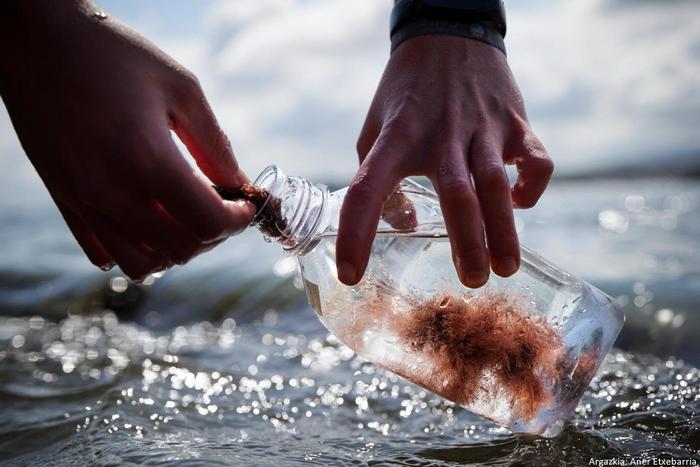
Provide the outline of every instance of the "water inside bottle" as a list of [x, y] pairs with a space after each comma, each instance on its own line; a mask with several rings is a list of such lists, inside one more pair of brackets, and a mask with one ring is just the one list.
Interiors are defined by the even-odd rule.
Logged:
[[[452, 269], [449, 240], [444, 236], [409, 233], [378, 236], [375, 240], [369, 265], [362, 281], [353, 288], [332, 284], [337, 281], [334, 274], [335, 235], [325, 236], [310, 254], [299, 258], [310, 303], [326, 326], [344, 343], [364, 358], [500, 424], [525, 431], [556, 431], [574, 407], [593, 376], [605, 352], [598, 345], [580, 347], [581, 342], [575, 342], [568, 323], [571, 316], [577, 315], [574, 294], [563, 289], [544, 297], [524, 272], [521, 279], [506, 282], [522, 284], [520, 288], [503, 287], [504, 281], [492, 279], [483, 289], [473, 290], [462, 287]], [[330, 265], [321, 273], [318, 265]], [[316, 278], [327, 283], [315, 284]]]

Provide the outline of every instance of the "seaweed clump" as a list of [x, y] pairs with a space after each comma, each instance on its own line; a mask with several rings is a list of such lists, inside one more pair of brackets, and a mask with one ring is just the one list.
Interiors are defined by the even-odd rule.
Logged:
[[280, 198], [273, 196], [266, 190], [251, 184], [245, 184], [233, 190], [217, 187], [214, 188], [223, 199], [232, 201], [243, 200], [250, 202], [256, 207], [256, 214], [251, 224], [257, 227], [266, 238], [285, 244], [289, 240], [285, 232], [287, 228], [287, 223], [281, 212], [282, 202]]
[[431, 377], [440, 380], [427, 382], [430, 388], [442, 388], [438, 392], [444, 397], [462, 405], [468, 405], [474, 402], [486, 388], [484, 382], [490, 376], [508, 400], [516, 417], [527, 419], [532, 418], [540, 407], [551, 402], [552, 395], [545, 385], [545, 378], [556, 378], [557, 360], [561, 347], [559, 332], [542, 317], [528, 316], [513, 299], [499, 293], [457, 296], [445, 293], [415, 304], [409, 320], [399, 325], [399, 334], [402, 340], [414, 350], [426, 354], [435, 370]]

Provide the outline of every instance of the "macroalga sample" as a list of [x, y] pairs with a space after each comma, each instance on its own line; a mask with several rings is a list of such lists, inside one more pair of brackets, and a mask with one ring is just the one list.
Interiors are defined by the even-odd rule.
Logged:
[[436, 371], [433, 377], [440, 383], [425, 381], [421, 385], [440, 388], [439, 393], [444, 397], [462, 405], [472, 404], [484, 388], [482, 383], [487, 375], [491, 375], [517, 415], [525, 419], [531, 419], [538, 409], [551, 402], [552, 395], [544, 383], [555, 379], [556, 362], [561, 350], [560, 333], [541, 317], [524, 314], [518, 301], [501, 293], [485, 293], [480, 295], [466, 294], [462, 296], [443, 294], [416, 303], [409, 319], [397, 322], [397, 330], [402, 341], [410, 346], [414, 351], [426, 353], [433, 363]]
[[557, 404], [568, 407], [575, 404], [595, 373], [601, 356], [595, 348], [586, 349], [579, 353], [565, 348], [560, 327], [554, 326], [536, 312], [523, 297], [490, 290], [458, 295], [444, 292], [425, 298], [414, 296], [395, 296], [379, 281], [368, 279], [360, 289], [364, 306], [355, 308], [340, 295], [330, 296], [322, 307], [321, 319], [340, 339], [360, 355], [445, 398], [502, 424], [505, 417], [527, 423], [537, 416], [540, 410], [546, 411]]

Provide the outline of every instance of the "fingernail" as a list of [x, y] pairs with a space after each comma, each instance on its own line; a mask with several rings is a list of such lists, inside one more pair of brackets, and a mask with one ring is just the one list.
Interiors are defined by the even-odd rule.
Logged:
[[355, 267], [351, 263], [347, 262], [340, 262], [338, 265], [338, 277], [340, 281], [346, 284], [356, 284], [356, 279], [357, 273]]
[[468, 272], [464, 273], [464, 281], [467, 286], [471, 288], [478, 288], [484, 285], [488, 280], [490, 274], [479, 271], [475, 271], [473, 272]]
[[108, 271], [115, 267], [115, 263], [109, 263], [101, 266], [100, 267], [101, 270], [104, 271]]
[[485, 284], [488, 280], [489, 274], [489, 270], [473, 271], [465, 271], [465, 265], [470, 264], [470, 261], [463, 259], [465, 258], [455, 257], [455, 264], [459, 273], [461, 282], [466, 286], [472, 288], [478, 288]]
[[484, 284], [488, 279], [488, 272], [480, 271], [466, 271], [467, 267], [474, 267], [474, 261], [461, 257], [455, 256], [453, 259], [460, 281], [464, 285], [471, 288], [477, 288]]
[[519, 266], [517, 261], [515, 257], [507, 257], [500, 261], [500, 266], [501, 272], [505, 275], [509, 276], [513, 274], [517, 271]]

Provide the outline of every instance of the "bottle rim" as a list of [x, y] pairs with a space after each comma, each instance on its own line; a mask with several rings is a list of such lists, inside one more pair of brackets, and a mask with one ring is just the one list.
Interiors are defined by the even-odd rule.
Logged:
[[252, 184], [267, 191], [269, 195], [257, 210], [252, 220], [254, 223], [265, 209], [272, 196], [279, 193], [281, 186], [286, 178], [286, 174], [277, 166], [273, 164], [268, 166], [258, 175]]

